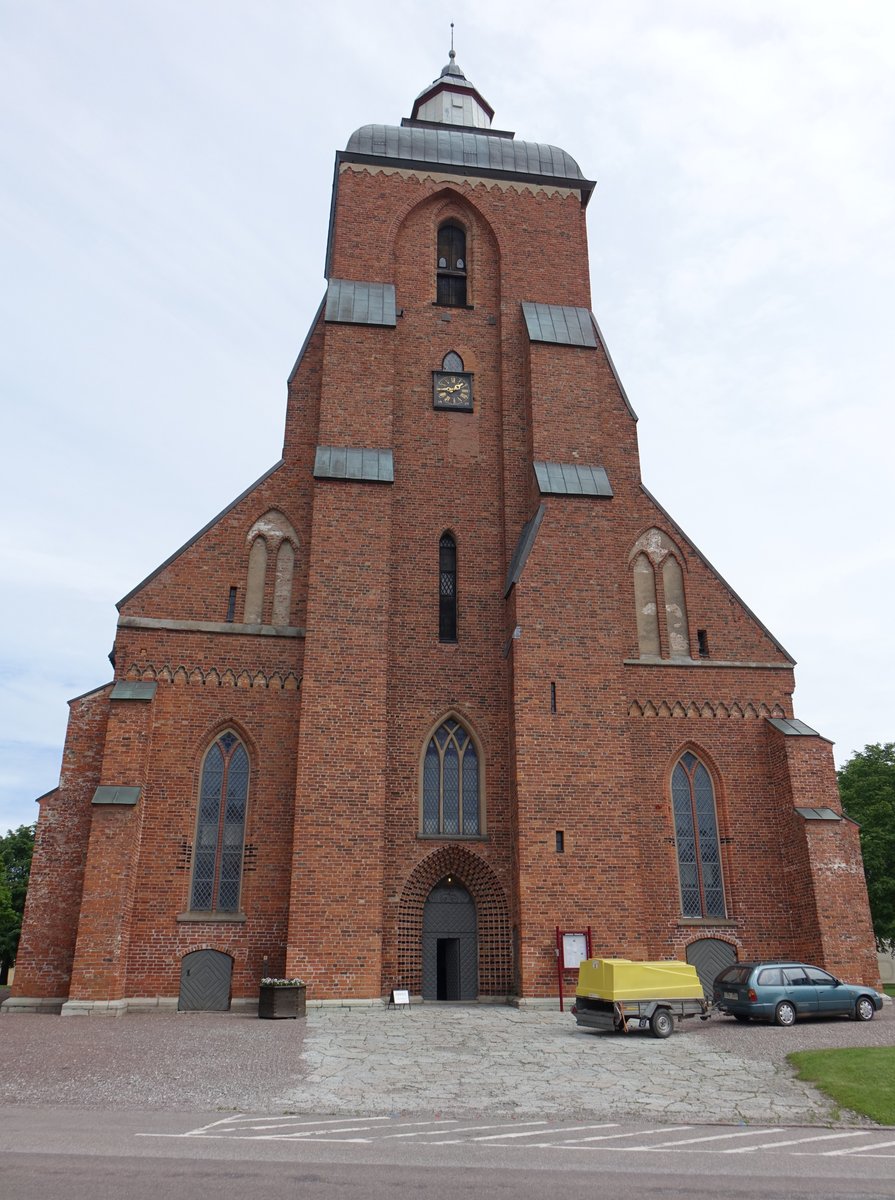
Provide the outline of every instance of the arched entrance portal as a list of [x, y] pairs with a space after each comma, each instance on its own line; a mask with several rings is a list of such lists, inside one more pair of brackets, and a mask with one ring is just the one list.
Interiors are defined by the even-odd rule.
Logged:
[[476, 906], [468, 891], [450, 874], [433, 887], [425, 903], [423, 912], [422, 995], [425, 1000], [476, 1000], [478, 993], [478, 943]]

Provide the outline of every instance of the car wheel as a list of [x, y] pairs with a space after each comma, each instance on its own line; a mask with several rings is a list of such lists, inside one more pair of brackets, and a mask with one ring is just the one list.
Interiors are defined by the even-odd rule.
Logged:
[[742, 1023], [746, 1023], [751, 1019], [748, 1015], [740, 1013], [734, 1013], [733, 1015], [736, 1021]]
[[655, 1011], [650, 1019], [650, 1029], [653, 1036], [657, 1038], [665, 1038], [669, 1037], [673, 1030], [673, 1020], [671, 1015], [667, 1009], [660, 1008]]
[[857, 1021], [869, 1021], [875, 1016], [875, 1006], [870, 998], [866, 996], [860, 996], [855, 1005], [854, 1016]]
[[787, 1027], [791, 1026], [795, 1023], [796, 1017], [796, 1011], [792, 1003], [785, 1001], [777, 1005], [774, 1016], [774, 1020], [777, 1025]]

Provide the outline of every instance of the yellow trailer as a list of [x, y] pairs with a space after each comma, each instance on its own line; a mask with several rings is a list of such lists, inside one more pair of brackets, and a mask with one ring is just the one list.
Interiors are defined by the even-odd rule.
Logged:
[[711, 1007], [705, 996], [695, 968], [690, 964], [678, 961], [640, 962], [623, 959], [587, 959], [580, 964], [575, 1004], [572, 1009], [578, 1025], [592, 1029], [612, 1029], [626, 1033], [633, 1029], [649, 1030], [657, 1038], [667, 1038], [673, 1030], [674, 1019], [697, 1016], [707, 1020]]

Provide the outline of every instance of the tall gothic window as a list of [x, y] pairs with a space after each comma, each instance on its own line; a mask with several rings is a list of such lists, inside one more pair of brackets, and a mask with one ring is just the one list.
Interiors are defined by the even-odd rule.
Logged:
[[452, 535], [446, 532], [441, 536], [439, 544], [439, 640], [443, 642], [457, 642], [457, 559], [456, 544]]
[[711, 917], [724, 918], [726, 914], [714, 790], [709, 772], [694, 754], [686, 751], [676, 765], [672, 775], [672, 795], [682, 909], [683, 916], [693, 918]]
[[467, 278], [466, 235], [462, 228], [452, 223], [446, 223], [439, 228], [437, 243], [437, 304], [465, 308], [467, 301]]
[[467, 730], [451, 717], [441, 724], [430, 739], [424, 759], [423, 776], [422, 833], [433, 835], [476, 835], [480, 833], [479, 790], [479, 764], [475, 745]]
[[202, 767], [191, 898], [191, 910], [196, 911], [236, 912], [239, 905], [247, 796], [249, 779], [249, 759], [245, 748], [234, 733], [228, 731], [219, 736], [205, 756]]

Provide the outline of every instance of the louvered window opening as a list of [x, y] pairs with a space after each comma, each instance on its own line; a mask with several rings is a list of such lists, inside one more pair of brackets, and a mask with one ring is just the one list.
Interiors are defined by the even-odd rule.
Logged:
[[710, 776], [704, 765], [690, 752], [686, 752], [676, 765], [672, 777], [672, 793], [682, 909], [683, 916], [692, 918], [711, 917], [724, 918], [726, 913], [714, 792]]
[[234, 734], [227, 732], [218, 738], [205, 757], [201, 779], [198, 824], [196, 837], [191, 905], [193, 911], [237, 912], [239, 905], [249, 773], [249, 759], [244, 747]]
[[461, 228], [452, 224], [446, 224], [439, 229], [437, 244], [437, 304], [456, 307], [466, 307], [467, 300], [466, 236]]
[[438, 728], [430, 740], [424, 760], [423, 787], [423, 833], [433, 835], [476, 836], [480, 832], [479, 809], [479, 770], [476, 748], [468, 732], [455, 720], [449, 719]]
[[439, 541], [439, 641], [444, 642], [457, 642], [457, 561], [456, 544], [451, 534], [444, 534]]

